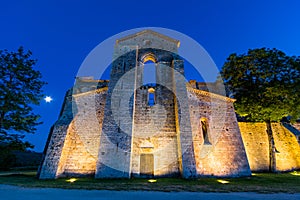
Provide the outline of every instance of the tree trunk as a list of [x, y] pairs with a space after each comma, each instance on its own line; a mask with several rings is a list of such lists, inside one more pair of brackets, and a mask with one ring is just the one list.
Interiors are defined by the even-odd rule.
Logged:
[[272, 132], [271, 122], [270, 120], [266, 120], [265, 122], [267, 127], [267, 132], [269, 144], [269, 171], [272, 172], [276, 172], [276, 151], [275, 144], [273, 136], [273, 130]]
[[1, 111], [0, 118], [0, 137], [2, 133], [3, 135], [4, 133], [2, 129], [3, 126], [2, 123], [3, 125], [4, 115], [6, 113], [2, 112]]

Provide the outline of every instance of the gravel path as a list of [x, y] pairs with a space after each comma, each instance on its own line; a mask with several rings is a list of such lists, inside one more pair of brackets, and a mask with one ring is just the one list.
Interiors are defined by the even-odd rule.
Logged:
[[58, 199], [71, 200], [96, 199], [103, 200], [118, 200], [116, 199], [133, 200], [137, 199], [146, 200], [192, 200], [197, 199], [214, 200], [218, 199], [227, 200], [233, 200], [237, 199], [250, 200], [256, 199], [261, 200], [265, 200], [269, 199], [276, 200], [300, 200], [300, 193], [294, 194], [286, 194], [282, 193], [270, 194], [244, 193], [208, 193], [186, 192], [157, 192], [135, 191], [109, 191], [101, 190], [103, 191], [91, 190], [69, 190], [65, 189], [43, 188], [25, 188], [13, 186], [5, 185], [0, 185], [0, 200], [24, 200], [28, 199], [33, 200], [60, 200]]

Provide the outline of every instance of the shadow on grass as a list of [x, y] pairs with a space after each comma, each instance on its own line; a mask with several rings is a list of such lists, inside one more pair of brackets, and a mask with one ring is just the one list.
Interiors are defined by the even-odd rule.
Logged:
[[281, 192], [286, 193], [300, 193], [300, 172], [276, 174], [264, 173], [255, 174], [251, 177], [237, 178], [227, 178], [223, 179], [213, 178], [201, 178], [189, 180], [177, 178], [161, 178], [150, 181], [147, 179], [104, 179], [82, 178], [64, 178], [53, 180], [40, 180], [36, 178], [36, 172], [32, 171], [26, 171], [22, 172], [18, 171], [7, 174], [0, 173], [0, 184], [14, 185], [24, 187], [58, 188], [69, 189], [101, 190], [114, 190], [118, 191], [122, 190], [131, 191], [137, 190], [150, 191], [162, 191], [166, 192], [173, 191], [179, 192], [183, 191], [198, 192], [247, 192], [270, 193], [277, 193]]

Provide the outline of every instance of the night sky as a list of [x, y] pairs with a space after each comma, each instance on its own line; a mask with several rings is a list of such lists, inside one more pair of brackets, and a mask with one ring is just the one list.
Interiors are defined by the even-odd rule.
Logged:
[[168, 1], [158, 0], [138, 1], [62, 0], [18, 0], [12, 0], [6, 1], [0, 0], [0, 18], [1, 22], [0, 41], [0, 49], [7, 49], [14, 52], [21, 45], [33, 52], [33, 57], [38, 59], [37, 69], [43, 74], [43, 79], [49, 84], [44, 87], [45, 94], [50, 96], [54, 99], [50, 104], [42, 101], [40, 106], [34, 110], [42, 116], [43, 124], [39, 126], [36, 133], [26, 138], [35, 145], [35, 151], [42, 152], [51, 126], [57, 120], [66, 90], [72, 87], [77, 72], [83, 61], [92, 49], [109, 37], [127, 30], [142, 27], [161, 27], [171, 29], [185, 34], [194, 39], [205, 48], [220, 69], [230, 53], [244, 53], [250, 48], [266, 47], [279, 49], [290, 55], [300, 55], [300, 0], [253, 0], [249, 1], [243, 0], [220, 0]]

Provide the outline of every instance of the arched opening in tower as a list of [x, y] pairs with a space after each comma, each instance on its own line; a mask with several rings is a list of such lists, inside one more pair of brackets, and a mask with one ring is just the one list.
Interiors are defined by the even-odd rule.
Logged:
[[156, 83], [156, 66], [154, 62], [150, 60], [144, 63], [143, 82], [143, 85], [155, 85]]

